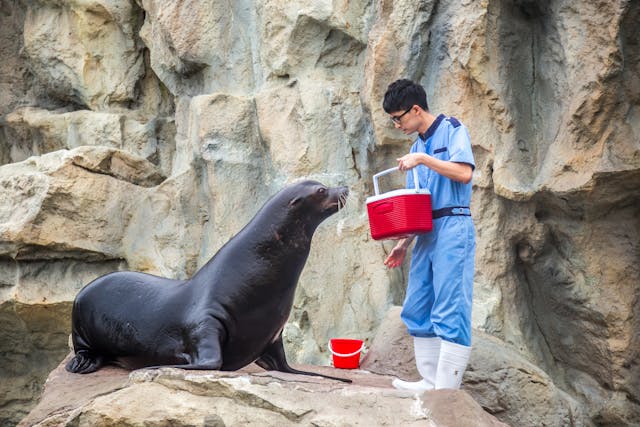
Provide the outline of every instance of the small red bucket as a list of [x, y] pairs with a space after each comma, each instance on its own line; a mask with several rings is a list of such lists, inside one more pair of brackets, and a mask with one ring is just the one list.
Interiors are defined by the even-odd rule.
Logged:
[[333, 357], [333, 364], [335, 368], [348, 369], [355, 369], [359, 367], [361, 353], [364, 348], [364, 344], [362, 340], [352, 339], [331, 339], [328, 347]]

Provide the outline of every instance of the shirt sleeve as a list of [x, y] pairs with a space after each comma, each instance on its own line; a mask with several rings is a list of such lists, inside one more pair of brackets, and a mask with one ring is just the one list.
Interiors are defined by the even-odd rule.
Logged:
[[449, 148], [450, 156], [449, 160], [455, 162], [470, 164], [474, 170], [475, 168], [475, 163], [471, 146], [469, 135], [466, 128], [462, 125], [455, 127], [451, 127], [450, 132], [450, 139]]

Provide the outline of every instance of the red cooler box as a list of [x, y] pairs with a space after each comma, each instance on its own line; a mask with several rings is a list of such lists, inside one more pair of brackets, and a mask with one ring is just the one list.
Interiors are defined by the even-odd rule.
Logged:
[[393, 239], [401, 239], [413, 234], [425, 233], [432, 230], [432, 218], [431, 195], [428, 189], [420, 189], [416, 168], [412, 168], [415, 188], [396, 190], [385, 193], [379, 195], [378, 177], [397, 171], [398, 166], [375, 174], [373, 178], [375, 195], [366, 199], [371, 235], [374, 240]]

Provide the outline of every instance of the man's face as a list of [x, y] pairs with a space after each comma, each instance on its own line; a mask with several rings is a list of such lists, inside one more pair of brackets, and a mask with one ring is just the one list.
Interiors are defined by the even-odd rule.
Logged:
[[420, 124], [419, 121], [418, 108], [415, 104], [406, 110], [402, 110], [390, 113], [390, 117], [393, 122], [396, 129], [400, 129], [404, 133], [408, 135], [412, 133], [416, 132]]

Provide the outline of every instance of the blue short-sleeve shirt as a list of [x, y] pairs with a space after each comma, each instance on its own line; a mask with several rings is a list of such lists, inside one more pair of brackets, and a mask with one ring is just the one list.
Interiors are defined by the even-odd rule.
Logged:
[[[435, 120], [424, 135], [418, 137], [411, 148], [410, 153], [421, 152], [426, 153], [440, 160], [467, 163], [475, 170], [475, 165], [469, 135], [466, 128], [454, 117], [446, 117], [441, 114]], [[434, 210], [446, 207], [462, 206], [466, 207], [470, 206], [472, 187], [471, 182], [464, 184], [450, 179], [435, 172], [423, 165], [417, 165], [417, 169], [419, 180], [420, 188], [427, 188], [431, 193], [432, 209]], [[407, 173], [407, 188], [414, 188], [413, 173]]]

